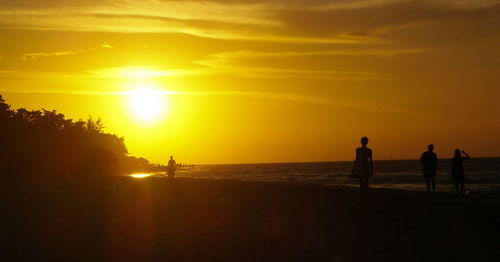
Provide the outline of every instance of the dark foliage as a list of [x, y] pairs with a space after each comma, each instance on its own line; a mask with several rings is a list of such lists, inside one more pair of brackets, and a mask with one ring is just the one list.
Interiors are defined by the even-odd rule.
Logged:
[[99, 119], [95, 120], [89, 117], [88, 121], [67, 119], [63, 114], [43, 109], [30, 111], [23, 108], [14, 110], [10, 107], [0, 95], [0, 174], [8, 176], [42, 176], [46, 175], [63, 176], [74, 176], [95, 177], [105, 175], [115, 175], [132, 172], [145, 171], [150, 167], [146, 159], [129, 156], [123, 138], [103, 132], [103, 122]]

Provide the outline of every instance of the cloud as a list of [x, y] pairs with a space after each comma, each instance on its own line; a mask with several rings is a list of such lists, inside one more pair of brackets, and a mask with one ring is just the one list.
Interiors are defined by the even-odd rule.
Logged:
[[226, 75], [250, 78], [301, 78], [326, 79], [340, 81], [357, 81], [382, 80], [383, 78], [379, 73], [364, 71], [328, 70], [289, 68], [281, 68], [257, 66], [249, 66], [232, 64], [227, 61], [219, 60], [214, 60], [210, 61], [198, 62], [203, 67], [191, 68], [166, 68], [158, 66], [131, 66], [107, 68], [89, 71], [89, 77], [99, 79], [115, 79], [148, 80], [164, 78], [169, 78], [193, 76]]
[[152, 79], [168, 77], [188, 75], [193, 75], [200, 74], [200, 71], [197, 69], [183, 69], [175, 68], [177, 69], [167, 68], [169, 69], [159, 66], [125, 66], [121, 67], [103, 68], [89, 71], [90, 77], [105, 79]]
[[63, 56], [80, 54], [84, 52], [84, 50], [79, 50], [75, 51], [67, 51], [47, 52], [42, 52], [26, 53], [21, 56], [21, 59], [25, 61], [30, 60], [41, 59], [39, 58], [58, 56]]
[[[248, 0], [174, 1], [147, 0], [143, 1], [87, 1], [83, 4], [75, 4], [64, 1], [49, 1], [45, 7], [28, 0], [10, 4], [8, 8], [0, 8], [0, 22], [4, 28], [16, 28], [70, 32], [83, 35], [100, 34], [99, 40], [92, 43], [98, 49], [92, 58], [77, 65], [72, 61], [72, 57], [58, 59], [57, 63], [48, 63], [42, 70], [35, 65], [19, 64], [20, 69], [88, 73], [89, 68], [95, 69], [89, 76], [99, 78], [105, 77], [95, 68], [108, 68], [129, 65], [157, 65], [160, 72], [157, 77], [179, 77], [191, 75], [210, 75], [221, 74], [263, 78], [306, 77], [359, 81], [383, 79], [392, 72], [400, 73], [405, 70], [410, 74], [430, 68], [414, 67], [416, 63], [436, 65], [441, 61], [448, 61], [449, 57], [470, 61], [471, 50], [482, 54], [490, 52], [490, 43], [497, 43], [500, 36], [500, 1], [473, 0], [423, 0], [419, 1], [401, 0]], [[77, 55], [88, 50], [77, 45], [52, 47], [48, 40], [48, 47], [40, 50], [75, 49], [70, 51], [34, 52], [23, 51], [22, 57], [24, 61], [49, 57]], [[131, 42], [141, 46], [147, 45], [151, 47], [146, 49], [133, 48]], [[480, 43], [483, 48], [472, 49], [473, 43]], [[140, 34], [120, 34], [124, 32], [130, 33], [147, 32]], [[121, 47], [108, 50], [115, 45]]]
[[259, 68], [251, 67], [246, 68], [244, 67], [235, 67], [226, 69], [227, 73], [238, 75], [243, 77], [262, 78], [298, 78], [321, 79], [325, 79], [339, 81], [359, 81], [380, 80], [384, 79], [379, 74], [374, 72], [352, 71], [319, 70], [286, 69], [274, 68], [267, 68], [263, 67]]
[[[243, 51], [241, 52], [215, 54], [213, 59], [198, 61], [199, 64], [205, 66], [203, 69], [189, 70], [187, 72], [200, 75], [205, 74], [215, 74], [230, 75], [242, 77], [257, 78], [298, 78], [321, 79], [326, 79], [338, 81], [356, 81], [379, 80], [384, 79], [381, 75], [375, 72], [363, 71], [330, 70], [278, 67], [274, 67], [262, 65], [248, 65], [235, 63], [236, 59], [241, 59], [248, 55], [248, 57], [253, 57], [254, 53]], [[263, 54], [262, 58], [268, 55], [272, 56], [275, 55], [279, 56], [283, 54], [275, 53], [262, 54], [255, 53], [258, 56]], [[291, 53], [293, 55], [297, 54]]]
[[100, 46], [103, 48], [114, 48], [110, 43], [106, 42], [105, 42]]
[[309, 56], [387, 56], [404, 55], [421, 54], [427, 51], [422, 48], [416, 48], [414, 49], [391, 49], [387, 50], [379, 49], [347, 49], [320, 51], [299, 51], [277, 52], [259, 52], [247, 50], [238, 51], [234, 52], [229, 52], [213, 54], [211, 56], [218, 59], [224, 59], [224, 60], [241, 58], [250, 57], [286, 57]]
[[[342, 0], [305, 0], [233, 1], [223, 0], [201, 1], [172, 1], [150, 0], [140, 1], [124, 0], [119, 2], [90, 0], [84, 1], [45, 1], [42, 6], [38, 1], [26, 0], [22, 1], [3, 1], [0, 6], [0, 22], [4, 27], [45, 30], [91, 31], [120, 32], [180, 33], [212, 38], [266, 41], [352, 44], [359, 43], [371, 43], [375, 40], [381, 40], [375, 35], [368, 34], [381, 27], [392, 26], [425, 21], [453, 19], [471, 19], [494, 15], [487, 9], [496, 9], [500, 4], [500, 0], [424, 0], [420, 1], [400, 0], [356, 0], [352, 1]], [[364, 37], [353, 35], [348, 32], [365, 32]]]
[[411, 24], [432, 22], [439, 23], [445, 23], [451, 21], [457, 21], [461, 24], [466, 24], [472, 22], [480, 21], [489, 22], [484, 19], [490, 18], [497, 19], [500, 12], [500, 5], [489, 5], [484, 7], [468, 8], [458, 8], [446, 1], [437, 2], [427, 1], [390, 1], [386, 4], [369, 6], [361, 8], [343, 9], [344, 8], [308, 9], [298, 8], [279, 11], [275, 14], [283, 24], [286, 24], [290, 34], [306, 36], [310, 36], [323, 37], [331, 35], [338, 35], [347, 32], [362, 32], [390, 41], [390, 35], [382, 35], [377, 33], [378, 29], [391, 26], [399, 26]]
[[80, 0], [76, 1], [58, 0], [47, 0], [43, 1], [33, 0], [22, 0], [10, 1], [6, 0], [6, 1], [2, 0], [0, 3], [0, 8], [5, 9], [25, 8], [26, 9], [43, 9], [50, 8], [73, 7], [81, 7], [94, 5], [99, 4], [105, 2], [111, 2], [106, 0]]
[[[314, 6], [310, 9], [321, 10], [330, 9], [335, 10], [362, 9], [392, 5], [413, 3], [417, 1], [411, 0], [365, 0], [343, 1], [331, 1], [321, 1], [321, 3], [316, 6]], [[499, 4], [500, 0], [422, 0], [418, 2], [425, 4], [442, 7], [443, 8], [466, 9], [487, 8]]]
[[[30, 60], [34, 60], [42, 58], [51, 57], [65, 56], [82, 54], [87, 52], [94, 51], [98, 48], [92, 47], [92, 48], [82, 49], [68, 51], [64, 51], [42, 52], [37, 52], [25, 53], [21, 55], [21, 60], [25, 61]], [[107, 42], [103, 42], [100, 47], [106, 49], [110, 49], [114, 48], [112, 45]]]
[[359, 81], [378, 80], [387, 79], [376, 72], [356, 70], [357, 71], [302, 68], [294, 68], [287, 64], [286, 61], [275, 67], [265, 66], [270, 61], [266, 60], [248, 63], [242, 62], [242, 59], [251, 59], [274, 58], [292, 59], [296, 57], [327, 56], [382, 56], [415, 55], [425, 53], [426, 49], [394, 49], [390, 50], [372, 49], [345, 49], [343, 50], [303, 51], [273, 52], [260, 52], [247, 50], [232, 52], [227, 52], [212, 54], [209, 59], [197, 61], [197, 63], [206, 67], [203, 71], [224, 74], [230, 74], [245, 77], [268, 78], [303, 78], [326, 79], [338, 81]]
[[[199, 17], [191, 16], [160, 15], [153, 12], [149, 14], [128, 14], [120, 12], [108, 12], [104, 11], [94, 12], [84, 12], [71, 10], [63, 11], [59, 14], [51, 14], [56, 10], [49, 10], [39, 11], [35, 10], [13, 11], [0, 11], [0, 22], [16, 29], [46, 30], [81, 31], [92, 32], [96, 31], [105, 32], [134, 33], [178, 33], [192, 35], [205, 38], [239, 40], [282, 42], [326, 43], [355, 44], [369, 41], [374, 42], [379, 40], [373, 37], [367, 38], [345, 34], [345, 35], [322, 37], [291, 35], [286, 33], [286, 27], [277, 20], [273, 21], [265, 19], [259, 20], [260, 16], [242, 19], [240, 14], [237, 18], [226, 15], [208, 17], [204, 15]], [[243, 17], [251, 17], [250, 13]]]

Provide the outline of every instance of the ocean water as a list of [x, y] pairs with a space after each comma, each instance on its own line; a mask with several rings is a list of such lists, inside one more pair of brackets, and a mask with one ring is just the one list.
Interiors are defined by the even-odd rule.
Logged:
[[[176, 176], [181, 177], [216, 179], [229, 179], [249, 181], [268, 181], [323, 184], [328, 185], [340, 185], [357, 186], [358, 181], [348, 177], [353, 167], [353, 162], [330, 162], [296, 163], [256, 164], [205, 165], [201, 165], [185, 170], [178, 170]], [[394, 188], [419, 191], [426, 190], [419, 160], [388, 160], [386, 161], [374, 161], [374, 176], [371, 183], [373, 187], [386, 188]], [[472, 158], [464, 161], [464, 165], [466, 181], [466, 190], [483, 191], [500, 191], [500, 158]], [[440, 191], [454, 191], [450, 173], [450, 159], [439, 160], [436, 181], [436, 189]]]

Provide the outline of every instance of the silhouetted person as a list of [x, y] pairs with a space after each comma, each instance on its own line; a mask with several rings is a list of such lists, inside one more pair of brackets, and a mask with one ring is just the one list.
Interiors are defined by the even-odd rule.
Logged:
[[434, 148], [434, 144], [430, 144], [429, 146], [428, 144], [428, 151], [422, 153], [420, 160], [423, 168], [423, 174], [426, 181], [427, 191], [430, 192], [431, 190], [431, 182], [432, 184], [432, 192], [435, 192], [435, 179], [437, 168], [437, 155], [433, 152]]
[[[454, 152], [454, 156], [451, 161], [451, 172], [452, 178], [454, 182], [457, 193], [459, 192], [463, 192], [464, 189], [465, 179], [463, 164], [463, 160], [465, 159], [469, 159], [470, 157], [466, 152], [462, 150], [456, 149]], [[461, 151], [465, 156], [464, 158], [461, 154]]]
[[167, 174], [169, 178], [174, 178], [175, 176], [176, 166], [176, 162], [173, 158], [173, 156], [170, 156], [170, 160], [168, 162], [167, 170]]
[[368, 137], [362, 137], [361, 142], [362, 146], [356, 149], [356, 158], [354, 163], [354, 167], [351, 175], [359, 178], [360, 187], [362, 190], [369, 189], [369, 180], [373, 175], [373, 171], [372, 150], [367, 147], [368, 141]]

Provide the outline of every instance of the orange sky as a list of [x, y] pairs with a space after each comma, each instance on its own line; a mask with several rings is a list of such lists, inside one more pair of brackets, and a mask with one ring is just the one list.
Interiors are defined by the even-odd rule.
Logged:
[[[167, 0], [123, 1], [90, 0], [78, 1], [46, 0], [0, 1], [0, 93], [13, 107], [56, 109], [71, 118], [101, 117], [108, 131], [124, 137], [131, 155], [147, 157], [150, 161], [165, 163], [170, 153], [184, 163], [236, 163], [351, 160], [360, 137], [368, 135], [376, 159], [417, 158], [429, 143], [434, 143], [439, 156], [450, 157], [454, 148], [463, 148], [473, 156], [500, 156], [500, 108], [497, 101], [500, 96], [500, 1], [459, 0], [419, 1], [397, 0], [253, 0], [171, 1]], [[138, 112], [143, 104], [145, 108], [158, 104], [158, 114], [146, 118]], [[153, 92], [137, 105], [141, 89]]]

